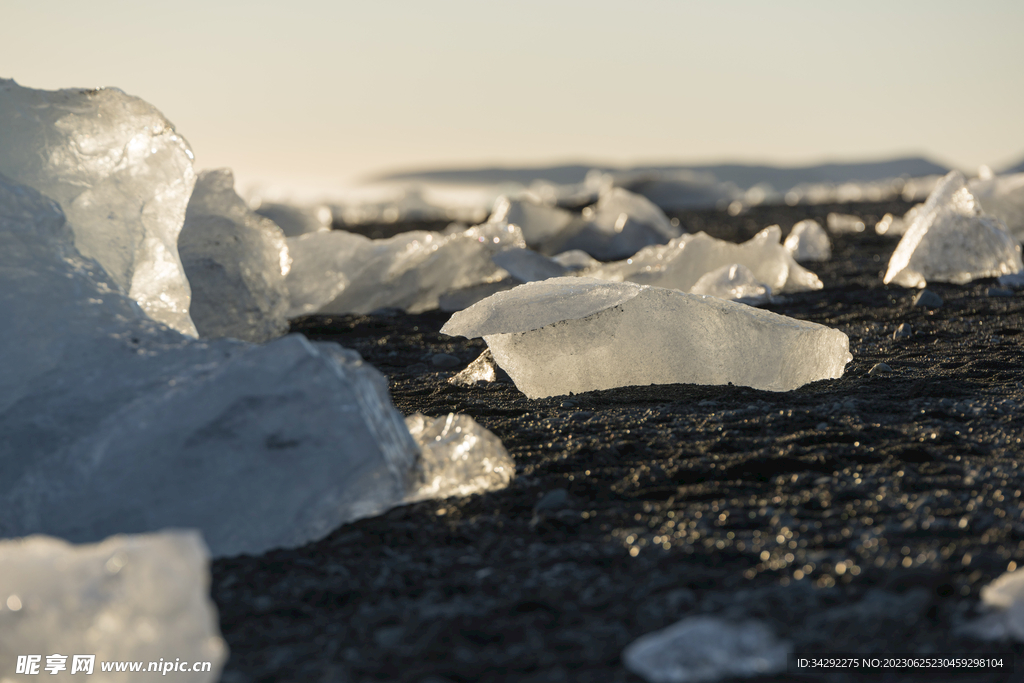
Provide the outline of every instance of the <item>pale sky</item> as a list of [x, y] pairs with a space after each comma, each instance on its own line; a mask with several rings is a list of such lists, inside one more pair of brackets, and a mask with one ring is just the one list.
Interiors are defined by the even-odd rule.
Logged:
[[585, 1], [391, 0], [334, 1], [182, 0], [157, 4], [123, 0], [0, 0], [0, 75], [37, 88], [115, 86], [153, 103], [193, 145], [198, 168], [232, 167], [242, 183], [261, 181], [295, 187], [343, 185], [380, 172], [431, 167], [589, 162], [615, 164], [738, 161], [797, 164], [918, 154], [970, 171], [985, 163], [997, 168], [1024, 158], [1024, 1], [801, 0], [688, 2], [680, 0]]

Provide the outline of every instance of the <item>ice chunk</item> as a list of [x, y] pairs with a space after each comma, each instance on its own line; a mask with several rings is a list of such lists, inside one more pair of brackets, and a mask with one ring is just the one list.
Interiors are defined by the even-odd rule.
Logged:
[[1003, 221], [1010, 233], [1019, 241], [1024, 241], [1024, 172], [1006, 175], [972, 179], [969, 184], [970, 191], [976, 197], [985, 213]]
[[826, 218], [827, 227], [835, 234], [845, 234], [860, 233], [865, 230], [865, 223], [857, 216], [847, 214], [829, 213]]
[[[173, 665], [179, 659], [190, 667], [196, 662], [210, 663], [209, 671], [173, 671], [174, 681], [209, 683], [217, 681], [228, 651], [219, 631], [216, 608], [209, 597], [210, 578], [206, 548], [196, 532], [175, 531], [148, 535], [112, 537], [94, 545], [73, 546], [61, 540], [40, 535], [0, 542], [0, 646], [0, 680], [14, 681], [19, 658], [29, 655], [40, 656], [37, 673], [47, 679], [61, 671], [58, 680], [76, 680], [81, 676], [95, 675], [97, 680], [113, 680], [101, 672], [101, 662], [142, 661], [144, 673], [151, 663]], [[117, 680], [140, 680], [159, 675], [152, 672], [133, 675], [117, 674]], [[94, 655], [90, 668], [75, 668], [84, 664], [75, 655]], [[64, 669], [46, 670], [51, 661]]]
[[702, 232], [692, 235], [683, 235], [666, 244], [644, 248], [628, 259], [596, 267], [586, 271], [584, 275], [612, 281], [629, 281], [688, 292], [703, 275], [727, 265], [740, 264], [750, 269], [757, 281], [776, 291], [796, 291], [822, 289], [822, 284], [815, 274], [798, 265], [788, 251], [780, 243], [782, 230], [777, 226], [769, 226], [741, 245], [714, 238]]
[[564, 238], [550, 242], [547, 249], [552, 252], [580, 249], [601, 260], [606, 260], [623, 258], [646, 246], [665, 243], [682, 234], [682, 230], [672, 224], [662, 211], [647, 199], [622, 188], [615, 187], [603, 193], [595, 206], [584, 209], [583, 218], [587, 220], [574, 230], [563, 230]]
[[770, 298], [771, 293], [769, 288], [757, 281], [753, 273], [745, 265], [733, 264], [721, 267], [702, 276], [691, 289], [691, 293], [701, 295], [707, 295], [729, 300], [734, 300], [742, 303], [753, 304], [761, 303]]
[[916, 216], [891, 257], [883, 283], [922, 288], [930, 281], [964, 284], [976, 279], [1015, 273], [1022, 270], [1020, 246], [998, 219], [984, 215], [960, 172], [953, 171], [937, 186]]
[[561, 264], [557, 260], [546, 257], [530, 249], [513, 248], [498, 252], [492, 258], [495, 264], [507, 271], [517, 282], [522, 283], [562, 276], [568, 273], [569, 269]]
[[827, 233], [818, 222], [812, 219], [806, 219], [794, 224], [784, 243], [785, 247], [797, 262], [815, 262], [828, 261], [831, 257], [831, 243]]
[[737, 677], [769, 676], [785, 671], [792, 644], [779, 640], [766, 625], [759, 621], [751, 620], [734, 623], [714, 616], [693, 616], [684, 619], [666, 628], [642, 636], [625, 648], [622, 657], [625, 667], [650, 683], [706, 683]]
[[916, 204], [905, 213], [903, 217], [896, 217], [888, 213], [876, 224], [875, 228], [876, 234], [883, 235], [900, 236], [906, 233], [907, 229], [914, 221], [922, 209], [925, 204]]
[[309, 234], [287, 240], [293, 263], [287, 279], [291, 300], [290, 317], [318, 311], [324, 313], [366, 313], [379, 308], [396, 307], [415, 313], [438, 308], [440, 296], [446, 293], [502, 280], [509, 275], [491, 260], [498, 251], [525, 246], [519, 227], [502, 223], [486, 223], [461, 232], [449, 234], [422, 231], [406, 232], [385, 240], [372, 240], [342, 231], [335, 231]]
[[449, 414], [435, 419], [417, 413], [405, 419], [411, 434], [422, 450], [420, 464], [422, 483], [409, 497], [410, 501], [468, 495], [505, 488], [511, 480], [516, 466], [498, 438], [466, 415]]
[[495, 201], [490, 221], [495, 222], [503, 221], [517, 226], [521, 229], [527, 246], [534, 248], [540, 248], [558, 237], [573, 221], [575, 217], [573, 213], [557, 207], [544, 205], [539, 199], [535, 200], [529, 196], [514, 198], [502, 195]]
[[78, 252], [99, 262], [116, 285], [124, 289], [150, 317], [186, 334], [197, 334], [189, 315], [190, 291], [176, 246], [195, 178], [190, 147], [167, 119], [151, 105], [116, 89], [44, 91], [21, 87], [12, 80], [0, 79], [0, 172], [16, 182], [33, 187], [58, 202], [69, 219]]
[[285, 278], [292, 264], [282, 231], [273, 221], [252, 212], [234, 190], [234, 177], [229, 169], [201, 172], [189, 203], [184, 225], [177, 246], [192, 289], [191, 316], [200, 335], [205, 338], [231, 337], [254, 342], [263, 342], [282, 335], [288, 331], [287, 313], [290, 303]]
[[459, 386], [468, 387], [472, 387], [479, 383], [490, 383], [496, 381], [498, 373], [490, 350], [485, 350], [480, 356], [473, 361], [462, 371], [449, 379], [449, 383]]
[[262, 552], [273, 547], [299, 545], [322, 537], [345, 521], [379, 512], [405, 499], [418, 450], [388, 396], [386, 380], [354, 353], [328, 343], [313, 344], [295, 334], [259, 347], [231, 340], [199, 342], [149, 320], [96, 263], [77, 253], [59, 207], [35, 191], [0, 179], [0, 315], [7, 323], [0, 334], [0, 505], [0, 537], [45, 533], [76, 541], [95, 541], [115, 533], [145, 532], [168, 527], [198, 527], [216, 555]]
[[535, 398], [623, 386], [673, 383], [736, 384], [774, 391], [790, 390], [815, 380], [840, 377], [850, 359], [848, 337], [840, 331], [728, 301], [631, 283], [614, 283], [588, 278], [556, 278], [498, 293], [453, 316], [440, 331], [453, 336], [483, 337], [497, 362], [528, 397]]
[[262, 202], [254, 212], [273, 221], [282, 231], [286, 237], [296, 237], [308, 233], [331, 230], [332, 216], [330, 209], [326, 206], [299, 206], [290, 204], [273, 202]]
[[576, 249], [562, 252], [553, 256], [553, 260], [571, 270], [583, 270], [601, 265], [601, 263], [582, 250]]

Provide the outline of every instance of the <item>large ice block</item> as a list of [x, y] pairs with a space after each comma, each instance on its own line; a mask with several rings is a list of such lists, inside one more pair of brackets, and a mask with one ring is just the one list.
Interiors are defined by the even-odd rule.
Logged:
[[672, 240], [668, 244], [646, 247], [627, 259], [598, 266], [583, 272], [588, 276], [613, 281], [629, 281], [688, 292], [704, 274], [736, 263], [749, 268], [757, 281], [767, 286], [774, 292], [799, 291], [821, 289], [822, 284], [815, 274], [796, 263], [789, 251], [781, 243], [781, 230], [778, 225], [766, 227], [745, 243], [737, 244], [712, 237], [703, 232], [684, 235]]
[[58, 202], [69, 219], [78, 252], [99, 262], [116, 285], [124, 289], [152, 318], [193, 337], [197, 333], [189, 316], [190, 291], [176, 246], [195, 178], [190, 147], [168, 120], [150, 104], [116, 89], [44, 91], [21, 87], [12, 80], [0, 79], [0, 172], [16, 182], [33, 187]]
[[418, 449], [398, 412], [392, 407], [384, 378], [355, 354], [330, 343], [314, 344], [295, 334], [258, 347], [234, 340], [195, 341], [151, 320], [124, 294], [97, 263], [78, 254], [60, 208], [34, 190], [0, 179], [0, 316], [4, 321], [0, 342], [0, 537], [45, 533], [76, 541], [96, 541], [115, 533], [145, 532], [168, 527], [200, 528], [215, 555], [262, 552], [274, 547], [299, 545], [322, 537], [346, 521], [377, 513], [402, 501], [413, 484]]
[[503, 222], [484, 224], [451, 234], [421, 231], [402, 233], [388, 239], [374, 240], [342, 231], [318, 232], [286, 240], [294, 263], [287, 279], [291, 300], [290, 317], [316, 312], [327, 313], [367, 313], [379, 308], [394, 307], [416, 313], [437, 308], [440, 296], [450, 292], [499, 281], [509, 274], [494, 263], [492, 257], [501, 250], [526, 247], [520, 228]]
[[[112, 537], [93, 545], [73, 546], [61, 540], [40, 535], [0, 542], [0, 678], [4, 681], [38, 678], [59, 681], [143, 681], [170, 674], [176, 682], [214, 683], [227, 657], [227, 647], [220, 635], [216, 609], [209, 596], [210, 578], [207, 551], [198, 533], [178, 531], [144, 535]], [[103, 664], [112, 662], [143, 662], [139, 673], [103, 672]], [[32, 667], [26, 658], [34, 656], [37, 667]], [[25, 670], [16, 675], [20, 658]], [[83, 661], [75, 655], [92, 655]]]
[[409, 497], [410, 501], [468, 495], [504, 488], [510, 483], [516, 466], [499, 439], [468, 416], [451, 414], [433, 419], [417, 413], [406, 418], [406, 425], [422, 451], [420, 460], [421, 482]]
[[292, 264], [282, 230], [270, 220], [253, 212], [235, 191], [233, 173], [227, 169], [201, 172], [190, 200], [178, 244], [181, 259], [192, 288], [190, 314], [200, 335], [205, 338], [229, 337], [255, 342], [263, 342], [287, 333], [289, 300], [285, 278]]
[[620, 283], [569, 277], [529, 283], [492, 296], [453, 316], [440, 331], [453, 336], [483, 337], [497, 362], [528, 397], [535, 398], [624, 386], [675, 383], [718, 384], [732, 383], [772, 391], [787, 391], [817, 380], [841, 377], [850, 357], [848, 336], [837, 330], [724, 300], [626, 282]]
[[1022, 270], [1021, 248], [1000, 220], [984, 214], [976, 199], [968, 188], [964, 176], [958, 171], [952, 171], [935, 188], [921, 209], [917, 212], [890, 259], [883, 283], [922, 288], [930, 281], [964, 284], [973, 280], [1015, 273]]

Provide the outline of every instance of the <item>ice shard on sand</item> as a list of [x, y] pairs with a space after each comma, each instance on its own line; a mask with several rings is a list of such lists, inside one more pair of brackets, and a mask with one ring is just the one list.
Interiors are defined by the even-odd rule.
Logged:
[[494, 295], [452, 316], [441, 331], [452, 336], [483, 337], [496, 361], [530, 399], [631, 385], [678, 383], [715, 384], [731, 383], [774, 391], [787, 391], [816, 380], [840, 377], [851, 358], [848, 337], [838, 330], [715, 298], [642, 285], [569, 277], [530, 283]]

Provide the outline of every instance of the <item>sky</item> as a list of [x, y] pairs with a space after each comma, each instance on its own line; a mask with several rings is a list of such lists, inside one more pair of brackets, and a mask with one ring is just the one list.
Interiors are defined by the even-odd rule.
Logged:
[[154, 104], [192, 144], [198, 168], [233, 167], [239, 182], [299, 190], [347, 185], [390, 171], [490, 165], [700, 163], [729, 161], [787, 165], [919, 155], [969, 171], [984, 163], [998, 169], [1024, 158], [1024, 39], [1024, 1], [808, 1], [560, 0], [500, 2], [485, 0], [374, 1], [316, 0], [179, 0], [160, 4], [121, 0], [0, 0], [0, 75], [37, 89], [114, 86]]

